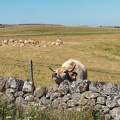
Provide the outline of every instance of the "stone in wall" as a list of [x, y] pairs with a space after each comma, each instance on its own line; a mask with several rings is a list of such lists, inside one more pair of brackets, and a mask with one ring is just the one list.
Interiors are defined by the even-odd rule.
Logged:
[[5, 90], [5, 88], [6, 80], [2, 78], [4, 77], [0, 76], [0, 90], [1, 92]]
[[113, 108], [110, 112], [112, 117], [116, 120], [120, 120], [120, 107], [115, 107], [117, 108]]
[[116, 95], [120, 94], [120, 84], [110, 83], [101, 82], [95, 81], [97, 82], [91, 82], [89, 85], [89, 90], [91, 91], [98, 92], [102, 95], [106, 96], [107, 95]]
[[106, 103], [107, 106], [111, 109], [115, 107], [119, 106], [118, 101], [120, 98], [120, 96], [116, 96], [110, 95], [111, 96], [107, 96]]
[[89, 85], [90, 81], [88, 80], [83, 80], [85, 81], [79, 80], [75, 81], [74, 80], [70, 86], [69, 90], [71, 91], [69, 92], [73, 94], [74, 93], [81, 93], [89, 90]]
[[44, 96], [46, 93], [47, 92], [46, 87], [40, 86], [36, 87], [36, 89], [34, 91], [34, 95], [36, 98], [40, 98]]
[[102, 96], [98, 97], [97, 98], [97, 102], [96, 103], [98, 104], [105, 105], [106, 99], [106, 97]]
[[34, 87], [35, 89], [33, 81], [29, 80], [25, 80], [23, 86], [22, 91], [26, 93], [33, 93], [34, 91]]
[[6, 90], [6, 95], [9, 103], [13, 103], [15, 100], [15, 96], [14, 95], [15, 91], [11, 88], [7, 89]]

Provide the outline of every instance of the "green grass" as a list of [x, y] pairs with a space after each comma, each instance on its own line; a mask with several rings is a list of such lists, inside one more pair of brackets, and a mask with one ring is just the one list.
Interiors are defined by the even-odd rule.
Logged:
[[92, 41], [86, 41], [83, 45], [83, 43], [73, 46], [75, 50], [76, 49], [80, 51], [91, 52], [95, 55], [96, 55], [107, 58], [107, 59], [112, 60], [118, 60], [119, 62], [120, 58], [119, 60], [120, 52], [120, 40], [92, 40], [94, 41], [90, 40]]
[[101, 28], [97, 27], [73, 27], [59, 26], [39, 25], [26, 25], [24, 26], [13, 26], [2, 28], [0, 28], [0, 37], [7, 36], [23, 36], [21, 35], [28, 36], [57, 36], [55, 35], [60, 36], [58, 35], [63, 36], [78, 36], [93, 35], [110, 34], [120, 34], [120, 29], [118, 28], [109, 28], [105, 27]]
[[[26, 36], [80, 36], [93, 35], [98, 35], [103, 34], [101, 35], [106, 34], [116, 34], [112, 32], [62, 32], [58, 33], [57, 31], [57, 33], [55, 32], [53, 33], [43, 33], [29, 34], [24, 34], [25, 37]], [[22, 36], [23, 34], [18, 34], [15, 36]], [[120, 34], [120, 32], [116, 33], [119, 34]]]

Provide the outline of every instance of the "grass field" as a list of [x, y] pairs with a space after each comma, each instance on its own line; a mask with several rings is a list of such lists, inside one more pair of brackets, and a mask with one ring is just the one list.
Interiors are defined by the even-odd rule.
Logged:
[[[33, 60], [34, 78], [35, 84], [38, 85], [43, 85], [47, 87], [54, 84], [54, 82], [51, 78], [51, 72], [48, 67], [50, 66], [54, 69], [55, 69], [61, 66], [63, 62], [71, 58], [76, 59], [80, 61], [87, 67], [88, 71], [88, 79], [92, 81], [102, 81], [116, 83], [120, 83], [120, 28], [100, 27], [69, 27], [61, 26], [39, 25], [25, 25], [21, 26], [19, 25], [15, 25], [17, 26], [13, 26], [2, 28], [0, 28], [0, 41], [7, 39], [14, 38], [18, 40], [21, 39], [32, 39], [39, 40], [40, 42], [40, 47], [36, 46], [31, 46], [27, 45], [23, 47], [19, 47], [11, 45], [8, 45], [0, 46], [0, 76], [3, 76], [5, 78], [9, 76], [14, 76], [23, 79], [29, 79], [29, 67], [28, 62], [31, 58]], [[50, 44], [56, 40], [56, 39], [60, 39], [62, 40], [64, 44], [60, 46], [54, 46]], [[48, 47], [43, 47], [44, 43]], [[46, 43], [41, 42], [46, 40]]]

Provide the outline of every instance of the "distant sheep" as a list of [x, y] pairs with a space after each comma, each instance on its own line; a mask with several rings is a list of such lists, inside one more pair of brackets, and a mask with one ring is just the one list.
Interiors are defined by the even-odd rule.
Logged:
[[16, 43], [17, 42], [16, 39], [9, 39], [9, 42], [15, 43], [14, 42]]
[[3, 39], [2, 44], [8, 44], [8, 40], [4, 40]]
[[64, 43], [59, 39], [55, 40], [57, 41], [50, 43], [53, 45], [57, 45], [55, 46], [59, 45], [62, 45]]

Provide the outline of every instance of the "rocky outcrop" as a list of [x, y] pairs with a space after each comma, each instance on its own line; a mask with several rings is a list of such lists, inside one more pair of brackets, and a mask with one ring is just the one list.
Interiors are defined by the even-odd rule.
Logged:
[[17, 78], [11, 76], [6, 79], [2, 77], [0, 77], [0, 91], [1, 93], [5, 93], [9, 103], [14, 103], [18, 106], [22, 107], [24, 109], [30, 106], [37, 108], [45, 109], [46, 108], [51, 108], [63, 110], [63, 109], [74, 110], [80, 111], [80, 110], [84, 109], [88, 106], [89, 106], [98, 114], [104, 114], [105, 118], [105, 120], [111, 120], [111, 119], [115, 120], [119, 120], [120, 118], [120, 85], [118, 84], [109, 83], [101, 82], [92, 82], [88, 80], [79, 80], [72, 82], [72, 83], [67, 80], [65, 80], [59, 85], [56, 84], [47, 89], [47, 88], [43, 86], [39, 86], [35, 87], [33, 82], [29, 80], [21, 80]]

